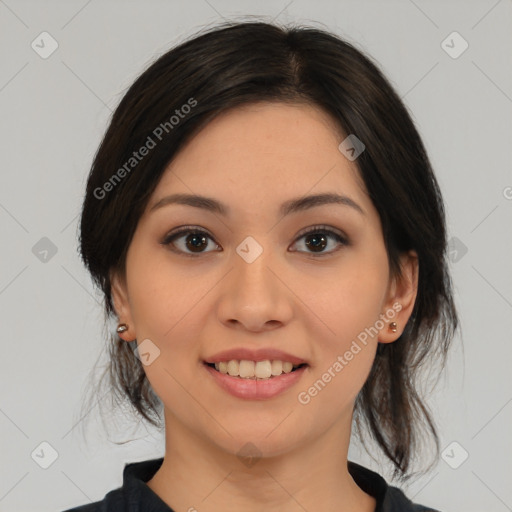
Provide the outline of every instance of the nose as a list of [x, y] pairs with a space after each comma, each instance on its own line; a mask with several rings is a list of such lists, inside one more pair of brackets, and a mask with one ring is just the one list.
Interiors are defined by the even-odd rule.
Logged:
[[219, 320], [229, 327], [255, 332], [261, 332], [275, 329], [287, 324], [292, 316], [293, 310], [293, 294], [289, 288], [282, 270], [271, 258], [270, 251], [265, 248], [261, 254], [253, 261], [249, 263], [237, 253], [233, 253], [233, 267], [222, 282], [221, 287], [220, 301], [218, 305]]

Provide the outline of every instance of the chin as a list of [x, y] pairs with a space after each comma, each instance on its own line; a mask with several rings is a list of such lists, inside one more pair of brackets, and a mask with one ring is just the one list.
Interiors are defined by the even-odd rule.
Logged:
[[[213, 440], [220, 448], [231, 455], [235, 455], [240, 458], [243, 463], [247, 458], [250, 462], [253, 459], [277, 457], [290, 451], [298, 444], [300, 444], [300, 440], [295, 440], [284, 428], [282, 432], [278, 433], [274, 423], [273, 428], [257, 429], [252, 426], [244, 430], [238, 427], [237, 431], [230, 430], [232, 437], [225, 437], [221, 440], [219, 439]], [[274, 430], [274, 434], [268, 435]]]

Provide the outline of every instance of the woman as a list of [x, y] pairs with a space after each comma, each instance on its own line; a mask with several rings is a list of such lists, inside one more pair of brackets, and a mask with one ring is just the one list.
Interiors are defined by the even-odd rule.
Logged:
[[69, 510], [78, 511], [152, 510], [156, 511], [307, 510], [366, 512], [433, 510], [411, 502], [402, 491], [371, 470], [347, 460], [352, 422], [361, 438], [367, 430], [394, 466], [395, 476], [405, 481], [428, 433], [439, 449], [435, 424], [416, 389], [423, 365], [443, 364], [458, 322], [446, 260], [446, 227], [442, 197], [421, 140], [408, 113], [393, 88], [369, 58], [337, 36], [314, 28], [282, 28], [272, 24], [229, 22], [191, 38], [158, 59], [132, 85], [117, 108], [95, 158], [88, 180], [81, 221], [81, 253], [85, 264], [105, 296], [106, 312], [119, 322], [111, 350], [111, 374], [116, 387], [140, 415], [155, 425], [163, 411], [166, 444], [164, 457], [126, 465], [122, 487], [109, 492], [102, 501]]

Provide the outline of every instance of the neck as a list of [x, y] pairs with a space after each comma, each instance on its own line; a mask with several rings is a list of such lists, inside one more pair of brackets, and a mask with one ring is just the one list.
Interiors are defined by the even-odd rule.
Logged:
[[213, 443], [210, 438], [201, 437], [179, 422], [166, 409], [165, 413], [166, 435], [166, 451], [162, 465], [147, 485], [175, 511], [228, 512], [236, 510], [278, 512], [296, 512], [300, 510], [318, 510], [342, 512], [375, 512], [375, 499], [359, 489], [347, 469], [347, 457], [350, 434], [351, 416], [327, 430], [321, 438], [316, 438], [314, 443], [289, 443], [287, 452], [278, 453], [274, 450], [270, 457], [262, 453], [266, 448], [263, 442], [249, 443], [241, 450], [229, 451]]

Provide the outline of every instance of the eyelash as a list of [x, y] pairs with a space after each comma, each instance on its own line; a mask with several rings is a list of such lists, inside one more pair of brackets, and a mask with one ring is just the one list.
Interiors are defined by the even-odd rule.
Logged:
[[[300, 233], [294, 243], [310, 234], [326, 234], [344, 246], [350, 245], [347, 238], [339, 233], [327, 227], [327, 226], [318, 225], [307, 229], [305, 232]], [[183, 226], [177, 231], [171, 232], [166, 235], [161, 244], [167, 246], [171, 246], [172, 242], [179, 238], [183, 235], [188, 234], [203, 235], [209, 238], [217, 244], [212, 236], [208, 232], [193, 226]], [[194, 257], [200, 256], [213, 251], [207, 251], [195, 253], [188, 253], [171, 247], [172, 250], [185, 256]], [[340, 248], [326, 252], [321, 252], [317, 253], [313, 252], [307, 252], [314, 257], [322, 257], [330, 255], [338, 251]], [[297, 251], [301, 253], [305, 251]]]

